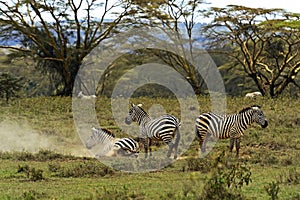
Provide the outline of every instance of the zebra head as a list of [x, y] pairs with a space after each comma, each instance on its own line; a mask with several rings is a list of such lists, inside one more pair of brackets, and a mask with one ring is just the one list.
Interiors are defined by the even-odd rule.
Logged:
[[97, 129], [93, 127], [92, 130], [92, 134], [86, 142], [85, 145], [87, 149], [90, 149], [98, 143], [98, 139], [99, 135], [97, 132]]
[[132, 103], [131, 106], [130, 110], [129, 108], [129, 113], [127, 117], [125, 119], [125, 123], [129, 125], [133, 122], [137, 122], [140, 114], [142, 112], [144, 112], [142, 108], [141, 109], [142, 104], [140, 104], [136, 105]]
[[251, 106], [251, 108], [253, 111], [252, 120], [260, 125], [261, 125], [262, 128], [266, 128], [268, 126], [268, 122], [260, 106], [258, 106], [254, 105], [256, 106]]
[[90, 149], [96, 145], [100, 143], [102, 143], [106, 140], [112, 138], [114, 138], [114, 134], [110, 132], [110, 131], [106, 129], [96, 128], [93, 127], [92, 130], [92, 134], [88, 139], [85, 144], [85, 145], [87, 149]]

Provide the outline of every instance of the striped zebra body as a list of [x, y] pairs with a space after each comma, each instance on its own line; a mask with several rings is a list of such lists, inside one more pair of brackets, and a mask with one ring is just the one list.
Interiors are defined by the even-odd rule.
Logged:
[[[125, 118], [125, 122], [130, 125], [133, 121], [138, 123], [140, 128], [141, 140], [143, 142], [145, 151], [145, 157], [147, 157], [148, 151], [148, 146], [150, 151], [151, 156], [151, 141], [153, 140], [158, 141], [162, 141], [169, 146], [169, 150], [166, 156], [170, 157], [174, 147], [174, 159], [178, 158], [177, 157], [178, 144], [180, 139], [180, 134], [179, 129], [180, 125], [179, 120], [175, 117], [171, 115], [167, 114], [154, 119], [151, 119], [149, 115], [141, 108], [141, 105], [136, 105], [132, 104], [132, 106], [129, 111], [129, 115]], [[172, 142], [175, 137], [175, 143]]]
[[99, 156], [115, 156], [119, 155], [128, 156], [135, 155], [133, 156], [138, 156], [139, 150], [139, 146], [138, 142], [131, 138], [115, 138], [115, 136], [109, 131], [105, 129], [97, 128], [92, 128], [92, 134], [86, 143], [86, 148], [90, 149], [99, 144], [100, 144], [102, 148], [100, 152], [96, 155]]
[[255, 105], [255, 106], [248, 107], [242, 110], [237, 114], [225, 115], [221, 115], [213, 113], [204, 113], [199, 116], [196, 120], [196, 128], [195, 132], [200, 142], [200, 147], [203, 154], [205, 151], [206, 145], [209, 135], [220, 139], [225, 139], [230, 138], [230, 152], [236, 144], [236, 154], [238, 157], [240, 146], [240, 139], [243, 135], [248, 126], [255, 122], [259, 124], [264, 128], [267, 127], [268, 123], [260, 107]]

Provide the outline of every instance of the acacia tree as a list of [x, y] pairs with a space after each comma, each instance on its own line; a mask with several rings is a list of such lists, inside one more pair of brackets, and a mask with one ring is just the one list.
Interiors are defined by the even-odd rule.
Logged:
[[159, 28], [167, 34], [168, 38], [163, 40], [174, 40], [174, 43], [181, 41], [177, 46], [179, 52], [185, 51], [190, 53], [187, 55], [177, 55], [176, 53], [163, 51], [159, 49], [147, 49], [147, 53], [150, 55], [154, 55], [158, 57], [164, 62], [181, 74], [190, 83], [197, 94], [203, 93], [203, 80], [201, 76], [196, 68], [201, 66], [193, 66], [191, 63], [187, 62], [187, 57], [193, 58], [194, 53], [200, 50], [198, 44], [200, 36], [200, 30], [199, 26], [196, 26], [198, 20], [203, 17], [200, 5], [205, 2], [202, 0], [152, 0], [132, 0], [132, 3], [135, 7], [136, 12], [135, 17], [136, 24], [142, 26], [146, 26]]
[[209, 39], [209, 44], [211, 48], [220, 49], [227, 49], [221, 52], [227, 55], [244, 68], [247, 75], [251, 77], [263, 95], [268, 95], [275, 97], [281, 94], [286, 89], [289, 84], [293, 84], [296, 88], [300, 89], [300, 85], [297, 82], [297, 75], [300, 69], [300, 46], [299, 15], [288, 13], [280, 9], [272, 9], [250, 8], [242, 6], [231, 5], [224, 8], [212, 8], [208, 14], [214, 17], [213, 21], [205, 27]]
[[[96, 0], [81, 0], [77, 1], [73, 0], [32, 0], [28, 1], [20, 0], [14, 1], [0, 1], [0, 37], [2, 44], [9, 40], [10, 41], [14, 40], [17, 46], [3, 45], [0, 48], [6, 48], [17, 51], [12, 57], [21, 56], [29, 56], [33, 58], [37, 61], [37, 67], [51, 74], [55, 79], [56, 92], [52, 90], [53, 94], [67, 95], [71, 96], [75, 78], [84, 57], [88, 54], [98, 45], [104, 40], [110, 37], [113, 33], [119, 29], [119, 24], [128, 16], [135, 12], [130, 9], [130, 2], [125, 2], [121, 0], [117, 1], [113, 4], [107, 0], [98, 1]], [[119, 8], [117, 14], [115, 8]], [[116, 16], [111, 17], [112, 13]], [[112, 19], [108, 21], [107, 18]]]

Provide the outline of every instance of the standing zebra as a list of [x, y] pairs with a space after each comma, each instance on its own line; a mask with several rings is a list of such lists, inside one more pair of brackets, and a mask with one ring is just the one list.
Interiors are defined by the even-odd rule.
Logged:
[[102, 155], [111, 156], [116, 156], [120, 154], [125, 156], [129, 156], [133, 155], [137, 157], [139, 152], [139, 146], [138, 142], [131, 138], [115, 138], [115, 137], [111, 132], [106, 129], [96, 128], [92, 127], [92, 134], [89, 138], [86, 143], [86, 148], [90, 149], [96, 145], [99, 144], [104, 145], [101, 147], [103, 147], [100, 154], [97, 155], [100, 156], [104, 156]]
[[262, 128], [266, 128], [268, 126], [268, 122], [260, 106], [255, 105], [242, 109], [238, 114], [224, 115], [220, 115], [213, 113], [205, 113], [200, 115], [196, 120], [196, 129], [195, 131], [197, 136], [200, 141], [200, 147], [203, 154], [205, 152], [206, 144], [208, 137], [212, 135], [217, 138], [222, 139], [230, 138], [230, 152], [232, 152], [235, 142], [236, 148], [236, 156], [240, 155], [239, 154], [240, 144], [241, 137], [249, 125], [255, 122], [259, 124]]
[[[145, 151], [145, 156], [147, 159], [148, 149], [148, 144], [151, 156], [151, 140], [163, 141], [169, 146], [169, 150], [166, 156], [170, 157], [174, 147], [174, 159], [177, 159], [177, 154], [178, 146], [180, 138], [180, 134], [179, 130], [180, 124], [179, 120], [173, 116], [168, 114], [163, 115], [152, 120], [149, 115], [141, 108], [141, 104], [137, 105], [131, 104], [131, 107], [129, 111], [129, 115], [125, 119], [125, 123], [129, 125], [133, 122], [137, 122], [140, 128], [141, 140], [143, 142]], [[173, 138], [175, 138], [175, 143], [172, 142]], [[148, 143], [147, 138], [149, 141]]]

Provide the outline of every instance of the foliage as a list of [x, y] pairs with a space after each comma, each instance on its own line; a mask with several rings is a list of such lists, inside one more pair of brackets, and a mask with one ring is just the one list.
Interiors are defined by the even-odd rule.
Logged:
[[45, 179], [43, 175], [43, 170], [39, 169], [37, 169], [34, 167], [32, 167], [32, 168], [27, 165], [21, 166], [19, 164], [18, 169], [18, 171], [16, 172], [21, 173], [25, 173], [29, 181], [40, 181]]
[[192, 158], [189, 158], [187, 161], [187, 165], [186, 170], [191, 171], [199, 171], [203, 173], [207, 173], [211, 171], [212, 165], [210, 161], [209, 163], [209, 159]]
[[23, 194], [22, 194], [20, 199], [25, 200], [36, 200], [40, 199], [47, 198], [47, 195], [43, 194], [41, 194], [35, 190], [31, 190], [23, 192]]
[[[181, 74], [192, 86], [196, 94], [204, 93], [203, 90], [204, 81], [203, 80], [205, 75], [204, 73], [200, 74], [199, 71], [203, 68], [207, 67], [205, 63], [199, 61], [195, 63], [199, 58], [199, 54], [203, 54], [202, 57], [206, 57], [205, 56], [202, 50], [201, 52], [202, 46], [198, 44], [202, 37], [199, 33], [200, 31], [196, 21], [202, 17], [201, 10], [201, 5], [205, 1], [201, 0], [164, 1], [158, 0], [153, 0], [146, 3], [143, 1], [133, 1], [133, 4], [137, 6], [137, 11], [136, 16], [137, 24], [143, 26], [158, 27], [168, 37], [162, 39], [169, 41], [167, 45], [172, 44], [172, 51], [163, 51], [160, 49], [147, 49], [146, 52], [149, 55], [154, 55]], [[151, 38], [149, 35], [147, 38]]]
[[269, 195], [271, 200], [277, 200], [278, 198], [278, 193], [280, 188], [278, 183], [276, 182], [273, 182], [269, 183], [266, 187], [265, 185], [265, 190], [268, 194]]
[[290, 169], [288, 169], [287, 172], [281, 173], [279, 176], [278, 181], [279, 183], [294, 184], [299, 184], [300, 182], [300, 171], [294, 168]]
[[[115, 31], [119, 30], [118, 26], [125, 17], [131, 14], [130, 7], [130, 3], [125, 3], [122, 1], [116, 1], [113, 5], [106, 1], [102, 4], [101, 1], [82, 1], [78, 2], [73, 0], [69, 1], [59, 0], [43, 1], [33, 0], [35, 1], [0, 2], [0, 11], [1, 31], [0, 38], [5, 45], [0, 48], [6, 48], [11, 50], [15, 50], [10, 57], [12, 59], [19, 57], [23, 58], [30, 57], [36, 60], [37, 66], [44, 74], [45, 77], [48, 73], [53, 82], [54, 91], [49, 91], [55, 95], [71, 95], [74, 84], [75, 77], [78, 71], [84, 57], [88, 54], [98, 45], [112, 35]], [[94, 16], [94, 12], [101, 7], [102, 15]], [[115, 15], [114, 20], [107, 21], [107, 15]], [[15, 45], [7, 44], [7, 41], [13, 41]], [[115, 7], [120, 8], [120, 12], [116, 12]]]
[[209, 45], [217, 49], [227, 50], [222, 52], [233, 59], [232, 66], [242, 66], [247, 75], [252, 79], [257, 86], [260, 92], [265, 95], [269, 95], [273, 97], [281, 95], [290, 83], [299, 91], [300, 85], [297, 75], [300, 70], [299, 60], [300, 58], [298, 54], [299, 48], [299, 30], [288, 24], [292, 21], [297, 21], [297, 16], [279, 9], [272, 9], [250, 8], [242, 6], [231, 5], [225, 8], [213, 8], [207, 13], [215, 18], [212, 22], [205, 27], [209, 39]]
[[245, 185], [247, 185], [252, 181], [251, 176], [251, 172], [249, 166], [246, 165], [246, 163], [232, 163], [227, 160], [231, 160], [227, 157], [226, 158], [224, 151], [215, 158], [213, 169], [212, 177], [207, 180], [204, 186], [202, 194], [202, 199], [243, 199], [243, 197], [240, 193], [240, 189]]
[[0, 76], [0, 97], [5, 98], [7, 102], [8, 102], [10, 98], [14, 97], [18, 97], [18, 94], [17, 94], [22, 88], [22, 82], [23, 78], [20, 78], [13, 75], [9, 73], [1, 73]]
[[110, 167], [104, 166], [100, 163], [96, 161], [97, 162], [86, 161], [88, 162], [83, 162], [73, 165], [67, 167], [63, 167], [58, 164], [50, 164], [49, 163], [48, 168], [50, 172], [54, 173], [53, 176], [58, 177], [63, 177], [67, 178], [74, 177], [72, 178], [95, 177], [102, 177], [108, 175], [112, 175], [114, 172]]
[[[124, 83], [121, 85], [126, 85], [126, 89], [120, 95], [123, 97], [129, 97], [130, 93], [127, 91], [131, 91], [136, 86], [143, 81], [149, 82], [149, 84], [144, 84], [135, 90], [132, 97], [142, 97], [140, 96], [155, 98], [155, 97], [172, 98], [175, 96], [170, 89], [161, 85], [155, 83], [159, 82], [162, 78], [166, 82], [172, 82], [173, 86], [173, 92], [182, 96], [186, 96], [183, 86], [181, 78], [186, 77], [185, 81], [189, 82], [197, 94], [204, 93], [206, 86], [203, 81], [203, 79], [197, 70], [200, 66], [195, 67], [190, 64], [186, 63], [187, 62], [184, 58], [180, 58], [174, 53], [156, 49], [148, 49], [150, 48], [133, 51], [121, 56], [112, 63], [105, 71], [98, 85], [93, 85], [93, 87], [97, 87], [96, 95], [103, 95], [107, 97], [110, 97], [115, 88], [116, 84]], [[163, 74], [157, 70], [153, 70], [150, 65], [149, 68], [141, 70], [137, 67], [149, 63], [155, 63], [168, 66], [171, 70], [164, 70]], [[191, 73], [193, 73], [194, 80], [187, 77], [192, 77]], [[96, 81], [92, 79], [88, 82], [94, 83]], [[174, 70], [179, 73], [174, 76]], [[130, 84], [126, 82], [130, 80]]]
[[93, 197], [90, 199], [103, 199], [112, 200], [119, 199], [124, 200], [131, 199], [140, 200], [145, 199], [145, 194], [144, 194], [141, 192], [130, 191], [126, 185], [123, 185], [122, 191], [115, 188], [111, 188], [109, 189], [106, 187], [105, 186], [102, 188], [104, 192], [102, 192], [102, 194], [96, 190], [95, 195], [90, 196]]
[[63, 160], [68, 160], [66, 159], [72, 160], [77, 159], [76, 157], [69, 155], [64, 155], [53, 151], [47, 150], [41, 150], [36, 153], [26, 152], [27, 151], [15, 152], [1, 152], [0, 154], [0, 158], [3, 159], [10, 159], [18, 161], [45, 161], [58, 160], [62, 159]]

